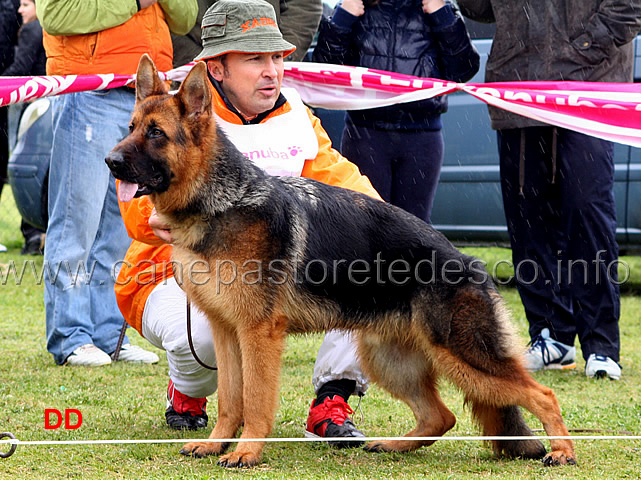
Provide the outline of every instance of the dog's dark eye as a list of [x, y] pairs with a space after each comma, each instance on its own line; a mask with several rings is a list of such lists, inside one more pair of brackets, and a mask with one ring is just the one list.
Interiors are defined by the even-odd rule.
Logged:
[[161, 129], [154, 127], [148, 131], [148, 136], [151, 138], [156, 138], [165, 136], [164, 132]]
[[132, 133], [134, 129], [134, 124], [132, 123], [131, 122], [128, 128], [129, 128], [129, 133]]

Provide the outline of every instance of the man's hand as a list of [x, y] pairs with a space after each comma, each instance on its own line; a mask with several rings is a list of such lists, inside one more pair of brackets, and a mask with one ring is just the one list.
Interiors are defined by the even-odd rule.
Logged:
[[365, 12], [364, 6], [362, 0], [344, 0], [341, 7], [349, 13], [355, 16], [362, 16]]
[[173, 244], [173, 238], [168, 224], [161, 220], [157, 213], [155, 208], [153, 208], [148, 223], [152, 230], [155, 235], [166, 243]]
[[433, 13], [441, 8], [445, 6], [445, 2], [442, 0], [423, 0], [422, 3], [422, 7], [424, 12], [427, 13]]
[[158, 2], [156, 1], [158, 0], [141, 0], [139, 1], [141, 10], [150, 6]]

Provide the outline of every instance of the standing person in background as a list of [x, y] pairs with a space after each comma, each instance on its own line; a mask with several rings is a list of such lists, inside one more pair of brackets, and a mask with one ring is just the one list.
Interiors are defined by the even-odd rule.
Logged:
[[[577, 335], [586, 361], [585, 374], [589, 377], [617, 379], [621, 377], [619, 324], [620, 298], [615, 266], [619, 260], [616, 239], [616, 214], [613, 190], [614, 180], [613, 143], [569, 130], [551, 126], [489, 106], [493, 129], [497, 130], [503, 200], [514, 261], [521, 273], [517, 285], [530, 327], [531, 345], [524, 357], [528, 370], [575, 368], [576, 350], [574, 344]], [[633, 69], [633, 40], [641, 28], [641, 0], [547, 0], [544, 6], [525, 0], [458, 0], [463, 14], [474, 20], [496, 24], [496, 32], [486, 68], [486, 82], [521, 81], [562, 81], [631, 82]]]
[[[451, 3], [443, 0], [345, 0], [336, 7], [332, 18], [322, 20], [317, 44], [312, 59], [317, 62], [366, 67], [422, 77], [429, 77], [458, 82], [468, 81], [479, 70], [479, 55], [472, 44], [464, 22]], [[347, 112], [341, 147], [342, 154], [354, 161], [385, 200], [429, 222], [435, 192], [443, 159], [443, 145], [441, 116], [447, 109], [447, 97], [441, 96], [435, 98], [385, 107]]]
[[[20, 26], [20, 21], [18, 11], [20, 0], [0, 0], [0, 71], [4, 70], [13, 62], [14, 56], [14, 47], [17, 42], [17, 33]], [[7, 105], [0, 108], [0, 197], [7, 178], [7, 170], [9, 154], [8, 110]], [[7, 248], [0, 243], [0, 252], [6, 252]]]
[[[115, 352], [123, 322], [114, 294], [115, 268], [124, 257], [130, 242], [119, 213], [115, 183], [104, 161], [106, 154], [126, 135], [135, 99], [133, 88], [123, 87], [104, 91], [72, 93], [55, 98], [53, 106], [53, 144], [49, 180], [47, 243], [45, 260], [52, 270], [58, 268], [56, 277], [45, 276], [45, 305], [48, 349], [57, 364], [98, 366], [111, 363], [110, 354]], [[100, 0], [92, 2], [79, 2], [72, 0], [37, 0], [37, 13], [44, 30], [44, 44], [47, 55], [47, 75], [97, 74], [135, 74], [141, 54], [148, 53], [163, 72], [171, 69], [173, 54], [169, 30], [184, 35], [194, 26], [197, 12], [197, 0]], [[132, 345], [125, 339], [118, 358], [122, 361], [155, 363], [159, 360], [156, 354]]]
[[[311, 44], [318, 27], [322, 12], [323, 0], [267, 0], [274, 8], [279, 28], [285, 40], [296, 46], [296, 50], [287, 57], [285, 61], [302, 61]], [[205, 11], [218, 0], [198, 0], [198, 15], [196, 24], [189, 33], [183, 36], [172, 34], [172, 41], [174, 49], [174, 67], [178, 67], [189, 63], [202, 51], [201, 31], [202, 18]]]
[[[42, 28], [36, 14], [35, 0], [21, 0], [18, 12], [22, 18], [22, 26], [19, 31], [14, 60], [5, 70], [0, 72], [0, 76], [38, 76], [46, 74], [46, 55], [44, 49]], [[24, 255], [41, 254], [44, 246], [44, 232], [28, 223], [22, 218], [21, 229], [25, 242], [20, 254]]]

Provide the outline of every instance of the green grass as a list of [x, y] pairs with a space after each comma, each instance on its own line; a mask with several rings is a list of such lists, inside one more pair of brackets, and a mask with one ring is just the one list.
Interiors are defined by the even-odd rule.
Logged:
[[[443, 441], [409, 454], [371, 454], [360, 449], [336, 450], [322, 443], [270, 443], [265, 449], [263, 463], [251, 470], [226, 470], [216, 465], [216, 458], [196, 459], [179, 455], [181, 443], [120, 445], [21, 445], [12, 457], [0, 460], [0, 478], [29, 479], [184, 479], [235, 478], [298, 479], [422, 478], [451, 479], [483, 478], [514, 479], [563, 478], [590, 479], [639, 478], [641, 470], [641, 440], [579, 440], [575, 443], [579, 465], [571, 467], [545, 468], [541, 462], [497, 459], [486, 445], [477, 441]], [[164, 417], [167, 364], [160, 350], [161, 364], [153, 366], [118, 364], [95, 369], [56, 366], [46, 350], [43, 292], [28, 269], [21, 283], [11, 279], [0, 286], [0, 432], [10, 431], [23, 441], [130, 439], [179, 439], [207, 437], [209, 431], [182, 433], [166, 428]], [[623, 379], [619, 382], [588, 380], [583, 376], [583, 361], [571, 372], [545, 372], [534, 375], [538, 381], [555, 389], [569, 429], [594, 429], [603, 434], [623, 432], [641, 435], [641, 311], [641, 297], [637, 297], [641, 275], [640, 259], [630, 258], [633, 276], [623, 300], [621, 322]], [[282, 369], [281, 403], [272, 437], [301, 437], [313, 391], [310, 378], [321, 336], [290, 337]], [[354, 416], [361, 429], [370, 436], [400, 436], [412, 428], [414, 421], [409, 409], [373, 385], [362, 402], [363, 421], [358, 411]], [[478, 435], [463, 404], [461, 395], [445, 381], [441, 390], [444, 401], [457, 416], [458, 423], [448, 436]], [[44, 409], [79, 409], [84, 419], [81, 427], [75, 430], [45, 430]], [[520, 334], [526, 339], [527, 326], [516, 290], [510, 287], [501, 288]], [[3, 276], [12, 260], [21, 266], [24, 258], [19, 255], [20, 237], [6, 243], [10, 251], [0, 255]], [[502, 259], [509, 259], [509, 251], [498, 249], [468, 249], [492, 265]], [[131, 342], [153, 349], [131, 329]], [[212, 422], [216, 416], [215, 395], [210, 398], [209, 412]], [[42, 264], [42, 257], [29, 257], [38, 270]], [[534, 429], [541, 426], [527, 413], [528, 422]], [[7, 451], [8, 445], [0, 445], [0, 451]]]

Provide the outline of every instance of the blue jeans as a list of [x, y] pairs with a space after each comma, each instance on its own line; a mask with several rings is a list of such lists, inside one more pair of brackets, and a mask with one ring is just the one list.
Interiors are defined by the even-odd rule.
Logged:
[[124, 320], [116, 303], [114, 287], [118, 263], [124, 257], [130, 242], [119, 211], [115, 183], [104, 161], [106, 155], [127, 133], [134, 102], [134, 90], [117, 89], [108, 91], [75, 93], [58, 96], [53, 103], [53, 143], [49, 176], [47, 244], [45, 251], [45, 299], [47, 348], [57, 364], [63, 364], [71, 353], [81, 345], [92, 343], [107, 353], [114, 352]]

